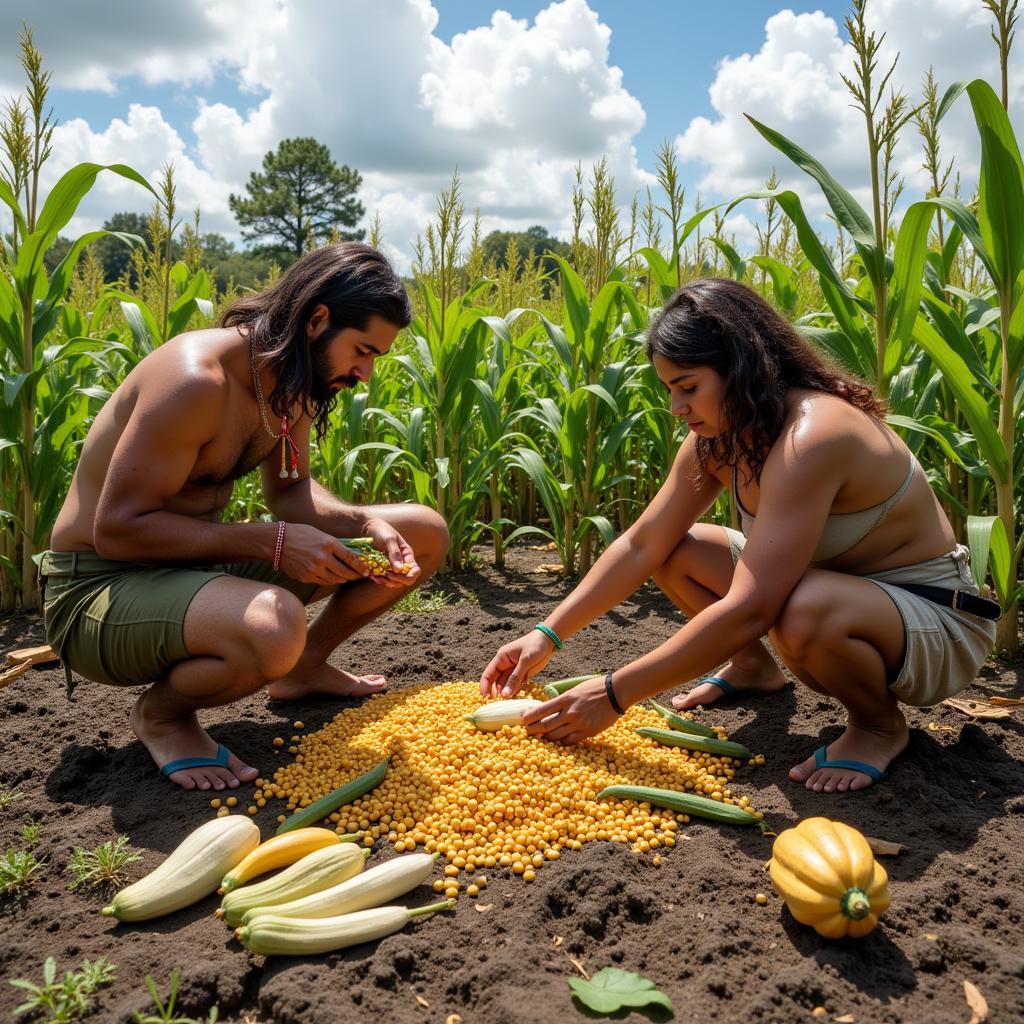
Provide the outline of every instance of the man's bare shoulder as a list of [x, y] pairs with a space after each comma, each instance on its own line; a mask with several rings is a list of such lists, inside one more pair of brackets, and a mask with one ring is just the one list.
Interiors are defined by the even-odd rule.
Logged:
[[159, 394], [177, 394], [183, 389], [194, 392], [197, 399], [206, 396], [214, 397], [228, 386], [232, 377], [237, 373], [245, 355], [241, 337], [235, 328], [215, 328], [187, 332], [173, 338], [147, 355], [125, 381], [144, 394], [155, 388]]

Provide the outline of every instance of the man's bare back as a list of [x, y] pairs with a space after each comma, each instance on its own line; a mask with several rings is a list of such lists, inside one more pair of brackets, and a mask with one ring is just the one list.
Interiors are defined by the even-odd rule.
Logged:
[[[212, 437], [200, 448], [182, 486], [162, 504], [166, 511], [195, 518], [219, 520], [231, 496], [233, 482], [266, 460], [276, 449], [275, 441], [263, 431], [255, 395], [248, 340], [236, 328], [221, 328], [185, 333], [150, 353], [133, 369], [100, 412], [87, 439], [66, 500], [53, 529], [52, 548], [61, 551], [95, 550], [94, 530], [97, 508], [114, 454], [134, 416], [142, 416], [138, 401], [143, 393], [158, 400], [202, 380], [204, 400], [211, 408], [206, 414], [212, 428]], [[165, 440], [173, 446], [173, 434]]]

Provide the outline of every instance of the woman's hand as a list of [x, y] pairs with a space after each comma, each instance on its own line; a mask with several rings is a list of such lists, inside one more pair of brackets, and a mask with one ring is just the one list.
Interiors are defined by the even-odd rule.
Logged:
[[612, 725], [619, 716], [612, 707], [605, 690], [603, 677], [596, 676], [577, 685], [560, 696], [546, 701], [540, 706], [525, 713], [521, 720], [528, 734], [567, 745], [577, 743], [602, 731]]
[[539, 630], [534, 629], [520, 638], [501, 647], [481, 675], [480, 690], [482, 696], [511, 697], [524, 685], [529, 678], [537, 673], [547, 664], [555, 650], [552, 640]]
[[[365, 535], [373, 541], [375, 547], [386, 555], [393, 569], [384, 575], [370, 577], [381, 586], [395, 589], [414, 586], [418, 581], [421, 572], [412, 549], [398, 531], [383, 519], [373, 518], [367, 520], [364, 526]], [[403, 573], [397, 570], [403, 563], [410, 566], [408, 573]]]

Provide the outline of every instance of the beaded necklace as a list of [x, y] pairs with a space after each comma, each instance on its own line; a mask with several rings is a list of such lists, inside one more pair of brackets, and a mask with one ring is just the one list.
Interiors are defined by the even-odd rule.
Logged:
[[290, 454], [291, 471], [290, 475], [292, 479], [298, 479], [298, 446], [291, 437], [289, 431], [289, 417], [285, 415], [281, 417], [281, 429], [279, 433], [274, 433], [269, 424], [265, 409], [266, 404], [259, 372], [257, 366], [254, 339], [250, 336], [249, 345], [251, 366], [258, 402], [260, 416], [262, 424], [267, 434], [275, 441], [281, 440], [281, 465], [279, 476], [282, 480], [288, 478], [287, 461]]

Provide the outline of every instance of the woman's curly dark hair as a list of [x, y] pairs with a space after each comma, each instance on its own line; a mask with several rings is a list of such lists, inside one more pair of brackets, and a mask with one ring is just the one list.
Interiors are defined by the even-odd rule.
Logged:
[[[278, 418], [289, 413], [297, 402], [311, 419], [318, 439], [323, 439], [336, 395], [314, 396], [313, 370], [316, 350], [322, 350], [338, 331], [349, 327], [364, 330], [373, 314], [401, 329], [411, 322], [411, 306], [405, 287], [385, 257], [373, 247], [361, 243], [345, 242], [325, 246], [302, 256], [268, 290], [233, 302], [221, 315], [218, 326], [241, 328], [252, 340], [259, 363], [272, 369], [277, 382], [267, 401]], [[327, 306], [331, 330], [311, 345], [306, 336], [306, 326], [317, 304]]]
[[876, 397], [871, 386], [831, 365], [766, 300], [748, 287], [730, 279], [699, 279], [680, 288], [655, 319], [647, 335], [646, 352], [649, 359], [657, 354], [683, 367], [707, 366], [724, 378], [723, 415], [728, 424], [728, 431], [713, 438], [697, 437], [697, 450], [702, 471], [706, 473], [710, 461], [734, 467], [745, 461], [753, 480], [758, 480], [769, 452], [781, 431], [786, 412], [785, 397], [788, 388], [803, 388], [837, 396], [879, 420], [885, 415], [886, 405]]

